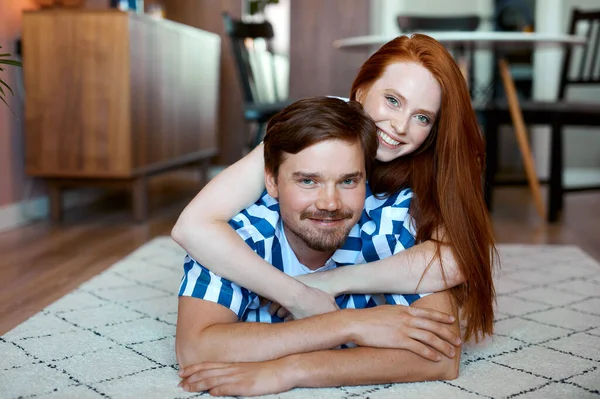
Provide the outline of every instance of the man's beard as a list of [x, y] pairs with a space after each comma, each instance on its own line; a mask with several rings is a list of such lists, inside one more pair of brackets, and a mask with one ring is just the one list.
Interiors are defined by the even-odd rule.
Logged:
[[[288, 229], [304, 242], [308, 248], [316, 251], [325, 252], [335, 251], [343, 246], [353, 225], [327, 229], [312, 228], [305, 228], [288, 223], [284, 220]], [[350, 219], [354, 216], [353, 212], [340, 210], [335, 212], [323, 211], [318, 211], [314, 212], [304, 211], [300, 214], [300, 221], [308, 218], [313, 219], [332, 219], [336, 220], [345, 219]]]

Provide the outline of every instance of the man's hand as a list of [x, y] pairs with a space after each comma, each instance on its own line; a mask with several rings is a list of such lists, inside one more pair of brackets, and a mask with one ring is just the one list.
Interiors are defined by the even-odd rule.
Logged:
[[382, 348], [405, 349], [431, 361], [441, 361], [440, 352], [449, 358], [453, 358], [457, 354], [456, 346], [461, 344], [459, 336], [450, 328], [454, 321], [454, 317], [436, 310], [414, 307], [391, 305], [381, 305], [374, 308], [355, 310], [354, 321], [352, 335], [354, 343], [360, 346]]
[[178, 373], [182, 379], [179, 385], [186, 391], [191, 392], [207, 391], [214, 396], [253, 396], [280, 393], [294, 388], [294, 382], [291, 374], [286, 366], [289, 361], [285, 358], [262, 362], [236, 363], [203, 363], [187, 367]]

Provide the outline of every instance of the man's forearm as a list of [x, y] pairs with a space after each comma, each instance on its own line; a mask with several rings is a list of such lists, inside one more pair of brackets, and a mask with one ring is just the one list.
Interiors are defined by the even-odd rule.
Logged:
[[351, 338], [348, 310], [342, 310], [295, 321], [274, 324], [264, 323], [243, 322], [218, 324], [209, 327], [198, 333], [189, 332], [182, 335], [178, 334], [178, 358], [182, 367], [203, 362], [253, 362], [270, 360], [293, 354], [329, 349], [334, 348], [348, 342]]
[[457, 378], [459, 368], [460, 354], [451, 359], [444, 357], [440, 362], [432, 362], [406, 350], [367, 348], [362, 347], [342, 350], [331, 350], [291, 355], [285, 359], [281, 359], [286, 366], [282, 372], [289, 373], [296, 387], [330, 387], [348, 385], [362, 385], [399, 382], [410, 382], [432, 380], [445, 380]]

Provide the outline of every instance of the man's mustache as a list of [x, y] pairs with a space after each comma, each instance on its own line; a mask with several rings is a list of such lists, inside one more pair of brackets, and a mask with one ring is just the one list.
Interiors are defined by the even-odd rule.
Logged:
[[301, 212], [300, 219], [303, 220], [308, 218], [313, 219], [329, 219], [333, 220], [350, 219], [353, 217], [354, 213], [348, 210], [328, 211], [305, 211], [307, 210]]

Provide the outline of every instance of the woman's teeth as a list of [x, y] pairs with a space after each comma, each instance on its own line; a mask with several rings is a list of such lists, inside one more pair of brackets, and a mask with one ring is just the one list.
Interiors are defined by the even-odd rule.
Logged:
[[388, 135], [380, 130], [378, 130], [377, 133], [380, 138], [385, 142], [388, 144], [396, 146], [402, 143], [393, 139]]

